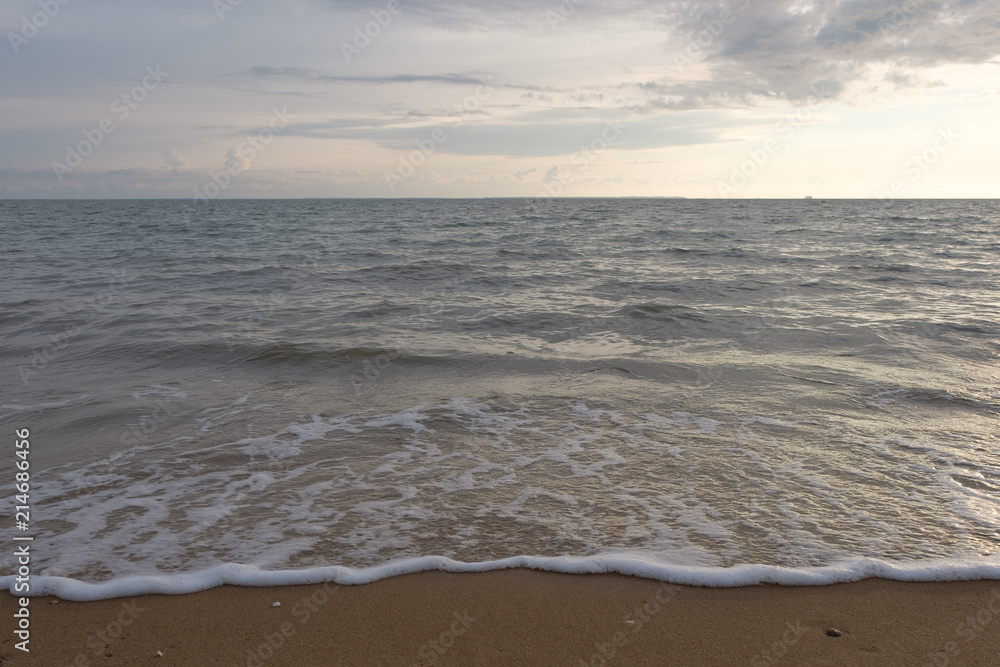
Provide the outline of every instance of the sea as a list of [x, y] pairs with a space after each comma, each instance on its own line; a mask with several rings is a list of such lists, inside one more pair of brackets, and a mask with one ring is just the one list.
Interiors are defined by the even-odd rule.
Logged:
[[419, 570], [475, 571], [520, 567], [566, 572], [613, 572], [697, 585], [822, 584], [877, 576], [908, 581], [1000, 578], [1000, 204], [992, 200], [319, 199], [195, 201], [169, 200], [0, 201], [0, 462], [7, 503], [0, 585], [13, 592], [20, 569], [16, 548], [30, 545], [30, 594], [85, 600], [146, 593], [184, 593], [223, 584], [361, 583]]

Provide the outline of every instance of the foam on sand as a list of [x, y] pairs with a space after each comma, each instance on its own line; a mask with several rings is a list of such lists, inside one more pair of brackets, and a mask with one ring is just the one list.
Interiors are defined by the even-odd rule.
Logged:
[[[1000, 557], [987, 558], [979, 562], [948, 559], [908, 563], [869, 559], [856, 559], [823, 567], [807, 568], [789, 568], [765, 565], [740, 565], [729, 568], [686, 566], [666, 566], [631, 556], [604, 555], [591, 557], [541, 557], [521, 556], [486, 562], [462, 562], [442, 557], [430, 556], [396, 561], [368, 568], [335, 566], [293, 570], [266, 571], [252, 565], [225, 564], [194, 573], [184, 574], [128, 577], [95, 584], [62, 577], [42, 576], [32, 578], [30, 596], [54, 595], [63, 599], [78, 602], [150, 594], [176, 595], [192, 593], [224, 585], [265, 587], [313, 584], [329, 582], [345, 585], [364, 584], [394, 576], [434, 570], [461, 573], [523, 568], [571, 574], [615, 573], [685, 585], [715, 587], [736, 587], [767, 583], [791, 586], [816, 586], [857, 581], [873, 577], [906, 582], [961, 581], [992, 579], [1000, 580]], [[16, 576], [0, 577], [0, 586], [13, 592]]]

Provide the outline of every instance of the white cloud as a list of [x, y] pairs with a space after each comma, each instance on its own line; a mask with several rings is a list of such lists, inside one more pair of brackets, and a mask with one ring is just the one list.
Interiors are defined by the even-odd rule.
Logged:
[[242, 154], [238, 147], [234, 144], [227, 152], [225, 166], [230, 173], [235, 173], [248, 170], [250, 165], [250, 160]]
[[167, 151], [162, 151], [161, 154], [164, 160], [169, 167], [175, 170], [187, 168], [190, 164], [188, 160], [184, 159], [181, 154], [174, 150]]

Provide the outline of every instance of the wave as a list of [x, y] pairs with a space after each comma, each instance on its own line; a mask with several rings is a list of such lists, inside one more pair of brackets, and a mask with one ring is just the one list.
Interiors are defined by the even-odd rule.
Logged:
[[883, 409], [890, 403], [906, 403], [927, 408], [938, 407], [945, 407], [983, 414], [1000, 414], [1000, 404], [971, 395], [963, 395], [940, 389], [912, 387], [880, 391], [866, 401], [867, 406]]
[[584, 557], [545, 557], [519, 556], [485, 562], [464, 562], [438, 556], [428, 556], [399, 560], [367, 568], [332, 566], [293, 570], [264, 570], [254, 565], [226, 564], [193, 573], [128, 577], [97, 583], [89, 583], [65, 577], [45, 576], [31, 577], [29, 592], [14, 589], [18, 582], [15, 575], [0, 577], [0, 588], [31, 597], [52, 595], [65, 600], [79, 602], [154, 594], [173, 595], [194, 593], [224, 585], [267, 587], [329, 583], [344, 585], [362, 585], [391, 577], [426, 571], [462, 572], [480, 572], [522, 568], [569, 574], [617, 573], [683, 585], [725, 588], [757, 585], [766, 583], [788, 586], [817, 586], [860, 581], [867, 578], [879, 578], [907, 582], [1000, 580], [1000, 557], [990, 557], [979, 560], [944, 559], [929, 561], [891, 561], [867, 558], [851, 559], [827, 566], [796, 568], [755, 564], [739, 565], [727, 568], [669, 565], [625, 555], [606, 554]]
[[246, 362], [300, 363], [324, 362], [350, 364], [365, 360], [378, 359], [389, 357], [395, 360], [403, 356], [399, 350], [395, 349], [376, 347], [357, 347], [330, 349], [315, 345], [291, 343], [275, 343], [258, 348], [244, 358]]
[[688, 320], [708, 321], [706, 317], [697, 309], [678, 304], [667, 304], [652, 302], [643, 302], [622, 307], [612, 313], [617, 316], [635, 318], [645, 318], [659, 315], [659, 319], [677, 320], [681, 319]]

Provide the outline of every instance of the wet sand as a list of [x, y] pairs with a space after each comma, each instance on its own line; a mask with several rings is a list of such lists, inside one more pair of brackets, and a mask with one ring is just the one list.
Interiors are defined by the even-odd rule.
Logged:
[[[568, 665], [917, 665], [1000, 665], [1000, 581], [904, 583], [873, 579], [856, 583], [814, 587], [759, 586], [727, 589], [687, 587], [619, 575], [569, 575], [523, 570], [480, 573], [422, 572], [359, 586], [322, 585], [263, 588], [223, 587], [184, 596], [148, 596], [79, 603], [36, 597], [30, 601], [30, 654], [14, 648], [15, 597], [0, 596], [5, 624], [0, 653], [4, 665], [186, 665]], [[827, 636], [835, 628], [842, 636]]]

